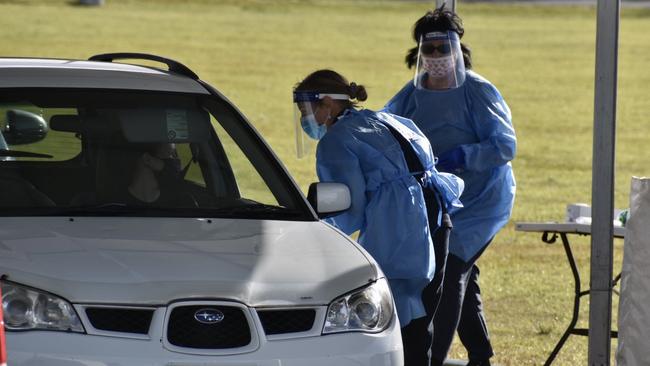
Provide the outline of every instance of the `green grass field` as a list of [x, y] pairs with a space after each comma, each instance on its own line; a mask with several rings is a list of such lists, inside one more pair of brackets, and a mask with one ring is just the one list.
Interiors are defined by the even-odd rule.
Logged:
[[[72, 5], [65, 1], [0, 1], [0, 56], [36, 56], [84, 59], [100, 52], [145, 52], [167, 56], [182, 61], [231, 99], [249, 118], [274, 149], [303, 188], [315, 180], [314, 159], [295, 159], [291, 87], [309, 72], [324, 67], [336, 69], [352, 80], [368, 86], [368, 108], [378, 109], [413, 76], [402, 61], [407, 49], [414, 46], [409, 34], [413, 23], [434, 1], [273, 1], [107, 0], [104, 7], [88, 8]], [[566, 203], [590, 202], [592, 146], [595, 10], [591, 7], [465, 4], [460, 0], [458, 8], [467, 28], [464, 41], [473, 48], [475, 69], [498, 87], [510, 105], [519, 142], [517, 157], [513, 163], [518, 184], [518, 194], [512, 221], [562, 220]], [[569, 321], [573, 289], [570, 272], [560, 245], [543, 245], [538, 235], [517, 233], [511, 223], [501, 232], [481, 260], [483, 293], [497, 361], [501, 365], [541, 365]], [[645, 93], [650, 80], [649, 10], [624, 9], [621, 18], [617, 147], [616, 207], [627, 207], [630, 177], [648, 175], [647, 157], [642, 148], [650, 135], [650, 103]], [[556, 361], [559, 366], [585, 364], [587, 359], [587, 338], [572, 336]], [[585, 285], [589, 282], [589, 238], [575, 238], [573, 242]], [[620, 268], [622, 244], [618, 242], [615, 268]], [[462, 347], [455, 345], [452, 356], [464, 357]], [[588, 304], [583, 305], [582, 325], [586, 324]]]

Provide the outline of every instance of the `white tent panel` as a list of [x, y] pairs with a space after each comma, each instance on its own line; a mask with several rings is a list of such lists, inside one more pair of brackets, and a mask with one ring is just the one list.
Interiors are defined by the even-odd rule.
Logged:
[[633, 366], [650, 365], [650, 354], [647, 350], [650, 337], [650, 277], [650, 228], [647, 224], [650, 220], [650, 178], [632, 178], [630, 194], [630, 215], [626, 225], [626, 233], [624, 245], [624, 253], [621, 283], [621, 293], [619, 305], [619, 318], [618, 323], [619, 335], [617, 355], [617, 365], [622, 366]]

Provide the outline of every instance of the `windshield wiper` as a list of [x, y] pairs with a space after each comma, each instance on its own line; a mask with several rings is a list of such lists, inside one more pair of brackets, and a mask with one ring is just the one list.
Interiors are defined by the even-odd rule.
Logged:
[[58, 216], [132, 216], [155, 217], [218, 217], [227, 218], [231, 217], [240, 218], [266, 218], [270, 219], [279, 218], [293, 218], [301, 215], [301, 211], [277, 206], [261, 204], [242, 204], [229, 206], [225, 206], [220, 208], [190, 208], [135, 205], [129, 205], [121, 203], [105, 203], [103, 204], [96, 204], [62, 207], [42, 207], [39, 214], [53, 215]]
[[44, 158], [53, 158], [53, 156], [48, 154], [36, 153], [33, 152], [21, 151], [4, 149], [0, 149], [0, 157], [23, 157]]
[[61, 215], [83, 216], [100, 214], [111, 215], [118, 215], [140, 213], [147, 213], [156, 208], [141, 206], [135, 206], [118, 203], [105, 203], [107, 204], [87, 205], [64, 207], [57, 208], [53, 210], [56, 214]]
[[255, 203], [253, 204], [242, 204], [233, 206], [229, 206], [218, 208], [211, 210], [212, 212], [236, 215], [239, 214], [270, 214], [291, 215], [295, 215], [300, 213], [300, 211], [279, 206], [270, 205], [259, 203]]

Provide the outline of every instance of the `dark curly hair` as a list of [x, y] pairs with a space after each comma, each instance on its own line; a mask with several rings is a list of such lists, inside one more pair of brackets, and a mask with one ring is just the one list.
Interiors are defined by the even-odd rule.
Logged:
[[[457, 33], [461, 40], [464, 34], [464, 30], [461, 18], [454, 12], [445, 8], [445, 4], [432, 11], [428, 11], [424, 16], [417, 20], [413, 27], [413, 38], [418, 44], [422, 35], [431, 32], [440, 32], [453, 31]], [[418, 48], [417, 46], [407, 51], [405, 62], [410, 69], [416, 65], [418, 53]], [[472, 65], [471, 54], [471, 49], [461, 42], [461, 50], [463, 54], [463, 58], [466, 69], [471, 69]]]

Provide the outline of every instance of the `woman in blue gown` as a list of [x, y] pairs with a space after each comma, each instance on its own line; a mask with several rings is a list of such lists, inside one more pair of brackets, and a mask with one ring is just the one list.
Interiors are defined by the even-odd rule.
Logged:
[[458, 199], [463, 189], [463, 182], [452, 174], [438, 173], [434, 166], [434, 157], [428, 140], [410, 120], [387, 113], [355, 109], [356, 101], [364, 101], [367, 97], [365, 87], [347, 81], [342, 75], [330, 70], [320, 70], [311, 74], [295, 87], [294, 98], [300, 119], [297, 123], [307, 135], [318, 140], [316, 155], [318, 176], [321, 181], [344, 183], [350, 188], [352, 207], [343, 213], [328, 219], [330, 223], [347, 234], [360, 232], [358, 241], [377, 261], [389, 282], [394, 298], [401, 327], [406, 365], [428, 365], [431, 342], [430, 326], [434, 310], [428, 291], [435, 291], [433, 282], [435, 266], [434, 242], [443, 241], [447, 244], [450, 226], [446, 211], [452, 211], [461, 205]]
[[454, 227], [449, 239], [449, 254], [446, 264], [442, 299], [434, 319], [433, 365], [441, 365], [449, 350], [456, 330], [469, 355], [470, 365], [489, 365], [493, 352], [483, 310], [478, 281], [479, 272], [476, 261], [497, 233], [509, 220], [515, 196], [515, 181], [510, 161], [515, 157], [516, 139], [509, 108], [499, 92], [491, 83], [471, 70], [471, 55], [469, 49], [459, 42], [464, 33], [462, 22], [456, 14], [442, 7], [427, 13], [414, 24], [413, 36], [418, 46], [410, 50], [406, 58], [407, 65], [416, 69], [414, 80], [407, 83], [385, 106], [385, 111], [411, 119], [423, 132], [429, 140], [438, 159], [436, 167], [439, 171], [453, 172], [465, 181], [465, 189], [461, 198], [464, 207], [450, 214]]

